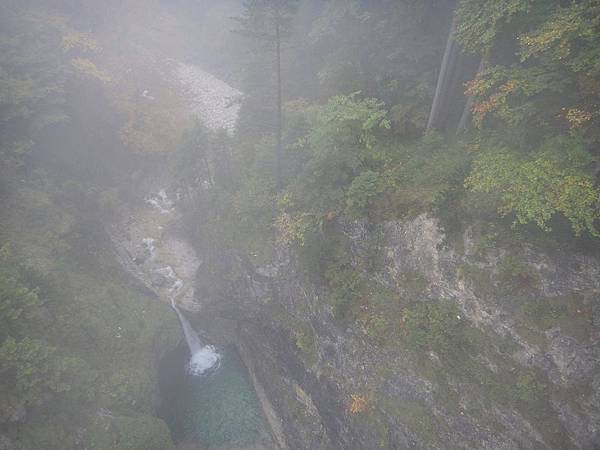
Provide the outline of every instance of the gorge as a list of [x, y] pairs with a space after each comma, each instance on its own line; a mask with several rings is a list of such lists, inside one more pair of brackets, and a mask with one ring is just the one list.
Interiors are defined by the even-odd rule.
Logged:
[[0, 450], [180, 450], [571, 449], [594, 450], [600, 446], [600, 139], [599, 5], [593, 0], [444, 0], [440, 1], [272, 0], [244, 2], [237, 0], [0, 0]]

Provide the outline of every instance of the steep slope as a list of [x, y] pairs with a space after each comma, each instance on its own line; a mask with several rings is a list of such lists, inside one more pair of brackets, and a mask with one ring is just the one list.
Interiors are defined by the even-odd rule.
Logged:
[[[600, 335], [599, 258], [571, 252], [486, 243], [486, 236], [471, 231], [462, 238], [462, 253], [444, 246], [444, 237], [436, 220], [423, 216], [409, 222], [390, 222], [374, 227], [364, 222], [337, 223], [335, 232], [348, 237], [355, 281], [362, 278], [378, 302], [358, 299], [359, 319], [355, 325], [344, 325], [331, 298], [321, 286], [313, 284], [294, 253], [281, 248], [276, 259], [261, 267], [241, 266], [241, 275], [230, 291], [230, 302], [211, 305], [216, 313], [240, 315], [239, 345], [282, 419], [289, 448], [556, 448], [595, 448], [600, 441]], [[367, 271], [358, 268], [367, 253], [376, 256], [375, 268]]]

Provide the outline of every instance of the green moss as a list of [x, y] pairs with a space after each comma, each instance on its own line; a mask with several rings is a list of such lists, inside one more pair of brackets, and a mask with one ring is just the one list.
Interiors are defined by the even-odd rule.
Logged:
[[283, 306], [277, 303], [273, 303], [270, 307], [271, 316], [274, 321], [283, 328], [288, 330], [293, 340], [299, 355], [308, 368], [312, 366], [318, 361], [318, 356], [314, 331], [310, 324], [297, 319], [287, 312]]
[[549, 297], [536, 299], [525, 302], [518, 308], [515, 314], [515, 318], [518, 323], [528, 328], [535, 330], [544, 331], [551, 328], [558, 327], [565, 333], [577, 339], [582, 342], [588, 341], [592, 330], [592, 313], [589, 305], [585, 305], [582, 297], [577, 295], [569, 295], [571, 296]]
[[491, 270], [472, 264], [464, 264], [459, 266], [457, 272], [457, 277], [466, 282], [471, 286], [475, 294], [480, 297], [488, 297], [497, 293]]
[[368, 408], [362, 418], [366, 421], [369, 427], [376, 435], [378, 439], [378, 447], [384, 449], [389, 448], [389, 426], [387, 420], [385, 416], [380, 409], [376, 408]]
[[[536, 429], [551, 441], [559, 442], [569, 448], [565, 433], [549, 401], [549, 383], [539, 371], [521, 367], [515, 364], [510, 355], [515, 345], [496, 336], [489, 330], [479, 330], [462, 318], [457, 307], [449, 302], [418, 303], [406, 309], [404, 325], [406, 332], [404, 343], [410, 351], [411, 359], [416, 370], [424, 377], [430, 380], [437, 386], [435, 397], [439, 405], [450, 412], [458, 412], [461, 396], [477, 398], [481, 403], [474, 403], [476, 409], [465, 411], [480, 420], [486, 420], [481, 408], [487, 409], [495, 405], [504, 408], [517, 410], [534, 425]], [[435, 358], [423, 357], [429, 351], [435, 354]]]
[[416, 300], [425, 294], [430, 285], [429, 280], [425, 276], [418, 272], [411, 271], [401, 273], [398, 282], [400, 286], [403, 290], [408, 298]]
[[399, 400], [384, 400], [383, 405], [384, 408], [412, 431], [427, 445], [443, 445], [442, 437], [448, 429], [448, 425], [433, 414], [432, 410], [428, 407], [417, 401]]
[[314, 333], [309, 325], [305, 325], [299, 329], [295, 330], [295, 344], [300, 353], [301, 358], [308, 367], [311, 367], [316, 364], [318, 360], [318, 356]]
[[466, 348], [469, 344], [464, 333], [466, 326], [464, 318], [462, 318], [460, 309], [452, 302], [420, 302], [404, 310], [403, 325], [406, 335], [405, 343], [412, 352], [422, 352], [430, 350], [441, 356], [449, 356]]
[[17, 450], [34, 449], [44, 449], [75, 448], [75, 444], [73, 438], [64, 427], [58, 424], [41, 423], [34, 421], [30, 421], [20, 427], [18, 431], [20, 437], [20, 441], [17, 445]]
[[507, 294], [535, 289], [539, 286], [540, 280], [540, 276], [536, 269], [531, 266], [514, 255], [509, 254], [500, 261], [497, 268], [496, 282], [500, 287], [501, 292]]
[[[141, 291], [115, 261], [106, 236], [94, 212], [76, 203], [71, 204], [53, 180], [30, 181], [27, 187], [12, 194], [3, 205], [7, 213], [3, 221], [1, 240], [10, 243], [25, 286], [36, 291], [41, 303], [40, 312], [26, 322], [14, 321], [24, 332], [10, 331], [17, 339], [28, 337], [57, 349], [56, 354], [78, 364], [62, 364], [61, 369], [70, 389], [54, 392], [45, 388], [40, 402], [28, 409], [31, 427], [26, 430], [11, 430], [9, 438], [26, 437], [32, 442], [28, 448], [75, 448], [75, 443], [61, 436], [74, 437], [76, 429], [86, 429], [81, 439], [88, 448], [107, 450], [116, 446], [108, 423], [96, 426], [100, 408], [132, 418], [148, 417], [154, 413], [158, 392], [155, 363], [163, 352], [174, 347], [180, 338], [180, 330], [175, 316], [169, 308]], [[54, 358], [58, 364], [64, 359]]]
[[115, 419], [119, 435], [117, 447], [121, 450], [174, 450], [175, 448], [170, 436], [170, 432], [165, 422], [160, 419], [146, 416], [136, 418], [122, 417]]
[[[513, 254], [508, 254], [498, 263], [495, 271], [480, 265], [469, 263], [459, 266], [457, 273], [458, 278], [467, 282], [472, 288], [475, 294], [481, 297], [489, 297], [515, 294], [527, 291], [535, 290], [539, 287], [540, 277], [537, 270]], [[483, 259], [483, 256], [475, 254], [475, 258]]]

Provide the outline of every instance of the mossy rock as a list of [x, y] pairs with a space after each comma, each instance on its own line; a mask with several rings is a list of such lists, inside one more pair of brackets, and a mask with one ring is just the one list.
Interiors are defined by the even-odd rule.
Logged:
[[522, 303], [515, 313], [515, 320], [522, 326], [533, 329], [529, 331], [537, 331], [542, 332], [551, 328], [559, 327], [563, 333], [575, 338], [581, 342], [585, 342], [589, 340], [593, 325], [591, 307], [585, 304], [582, 296], [576, 295], [567, 295], [569, 296], [549, 297], [539, 298]]

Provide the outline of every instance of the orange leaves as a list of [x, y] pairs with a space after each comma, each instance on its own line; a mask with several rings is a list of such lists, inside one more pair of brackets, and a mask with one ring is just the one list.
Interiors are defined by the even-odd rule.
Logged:
[[351, 398], [350, 402], [348, 406], [348, 412], [352, 415], [356, 415], [365, 411], [368, 406], [367, 396], [363, 395], [355, 394], [351, 394]]
[[120, 132], [121, 141], [133, 152], [144, 153], [157, 153], [168, 152], [176, 149], [186, 123], [186, 108], [184, 98], [164, 81], [151, 76], [143, 77], [138, 74], [144, 69], [138, 62], [115, 60], [121, 62], [123, 69], [119, 70], [114, 66], [111, 73], [116, 74], [113, 78], [114, 82], [109, 85], [107, 94], [114, 108], [124, 119]]
[[495, 110], [501, 98], [501, 94], [495, 94], [490, 96], [488, 100], [481, 101], [473, 106], [473, 113], [479, 116], [485, 116], [486, 114]]
[[497, 111], [506, 105], [509, 96], [519, 88], [519, 83], [513, 79], [508, 80], [494, 89], [496, 92], [490, 95], [489, 93], [494, 87], [488, 80], [477, 78], [470, 81], [465, 84], [466, 89], [464, 93], [468, 96], [474, 96], [487, 97], [475, 104], [472, 108], [475, 123], [479, 126], [487, 114]]
[[483, 120], [487, 114], [496, 110], [502, 101], [504, 101], [506, 96], [500, 93], [492, 94], [488, 99], [475, 104], [472, 109], [472, 112], [474, 116], [474, 121], [477, 126], [480, 126]]
[[480, 78], [476, 78], [474, 79], [469, 81], [465, 83], [465, 95], [468, 96], [478, 95], [483, 89], [483, 80]]
[[85, 52], [93, 52], [99, 50], [99, 46], [97, 42], [91, 35], [87, 33], [83, 33], [75, 30], [70, 30], [64, 34], [62, 38], [62, 47], [65, 52], [75, 49]]

